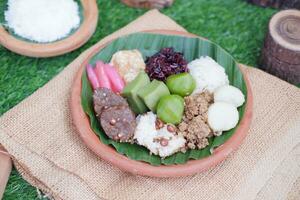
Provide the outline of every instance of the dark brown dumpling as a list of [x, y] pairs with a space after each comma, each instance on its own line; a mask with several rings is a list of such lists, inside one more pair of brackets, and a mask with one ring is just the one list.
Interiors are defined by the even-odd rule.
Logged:
[[107, 136], [112, 139], [118, 141], [125, 142], [129, 142], [132, 138], [133, 137], [136, 126], [136, 122], [134, 113], [131, 110], [128, 106], [113, 106], [111, 107], [103, 110], [100, 119], [101, 125]]
[[119, 95], [115, 94], [114, 92], [109, 89], [105, 88], [97, 88], [94, 93], [93, 98], [94, 105], [94, 109], [98, 118], [99, 118], [103, 110], [109, 108], [113, 106], [119, 106], [123, 105], [125, 106], [129, 106], [127, 102], [124, 98]]

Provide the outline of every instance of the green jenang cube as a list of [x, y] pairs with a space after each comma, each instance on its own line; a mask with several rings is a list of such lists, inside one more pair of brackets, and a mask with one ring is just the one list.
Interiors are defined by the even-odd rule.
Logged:
[[159, 101], [162, 97], [170, 94], [170, 93], [167, 87], [162, 81], [154, 80], [149, 84], [148, 84], [139, 90], [138, 95], [144, 102], [151, 111], [156, 112], [156, 108]]
[[140, 72], [136, 78], [132, 81], [126, 85], [122, 92], [122, 96], [124, 96], [127, 100], [131, 108], [136, 114], [140, 114], [144, 113], [148, 110], [147, 107], [143, 101], [137, 94], [141, 88], [148, 84], [150, 84], [150, 79], [146, 73], [144, 72]]

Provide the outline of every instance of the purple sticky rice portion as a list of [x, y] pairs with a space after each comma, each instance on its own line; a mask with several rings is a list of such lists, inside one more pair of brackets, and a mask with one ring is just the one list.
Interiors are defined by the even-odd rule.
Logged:
[[172, 47], [170, 48], [164, 48], [162, 49], [157, 53], [150, 57], [147, 57], [146, 62], [146, 72], [149, 76], [151, 80], [155, 79], [163, 81], [165, 81], [168, 76], [185, 72], [188, 72], [187, 63], [187, 62], [184, 58], [183, 54], [179, 52], [175, 52], [173, 48]]

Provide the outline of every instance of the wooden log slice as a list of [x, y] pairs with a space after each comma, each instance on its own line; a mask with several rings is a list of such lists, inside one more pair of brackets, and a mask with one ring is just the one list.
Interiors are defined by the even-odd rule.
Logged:
[[248, 0], [249, 4], [250, 3], [264, 7], [283, 8], [281, 9], [292, 8], [300, 9], [300, 0]]
[[270, 21], [269, 25], [269, 29], [267, 34], [265, 38], [264, 45], [262, 50], [261, 59], [261, 68], [272, 74], [292, 83], [296, 84], [300, 83], [300, 11], [294, 10], [286, 10], [278, 13], [274, 15]]
[[264, 58], [263, 62], [264, 62], [261, 69], [262, 69], [268, 72], [269, 73], [274, 75], [284, 80], [297, 85], [300, 83], [300, 64], [293, 64], [287, 63], [277, 59], [278, 58], [274, 57], [268, 52], [264, 50], [262, 52], [262, 58]]
[[174, 0], [121, 0], [123, 3], [131, 7], [141, 8], [145, 8], [149, 9], [154, 8], [160, 9], [171, 6], [172, 5]]

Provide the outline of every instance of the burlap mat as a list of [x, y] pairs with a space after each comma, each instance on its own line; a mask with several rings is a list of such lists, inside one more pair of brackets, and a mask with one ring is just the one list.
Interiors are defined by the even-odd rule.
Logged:
[[69, 100], [70, 90], [74, 76], [83, 60], [91, 50], [111, 39], [126, 34], [139, 31], [153, 29], [167, 29], [184, 31], [185, 30], [167, 17], [156, 11], [151, 11], [122, 29], [104, 39], [83, 54], [68, 66], [56, 77], [21, 103], [3, 115], [0, 120], [0, 141], [12, 156], [16, 167], [27, 181], [39, 188], [56, 199], [196, 199], [294, 199], [299, 198], [299, 182], [300, 170], [299, 163], [300, 147], [300, 92], [298, 88], [256, 69], [243, 67], [250, 79], [254, 95], [253, 122], [249, 133], [245, 141], [238, 150], [225, 161], [212, 170], [192, 176], [183, 178], [162, 179], [134, 176], [123, 172], [101, 160], [85, 147], [78, 136], [72, 125], [69, 107]]

